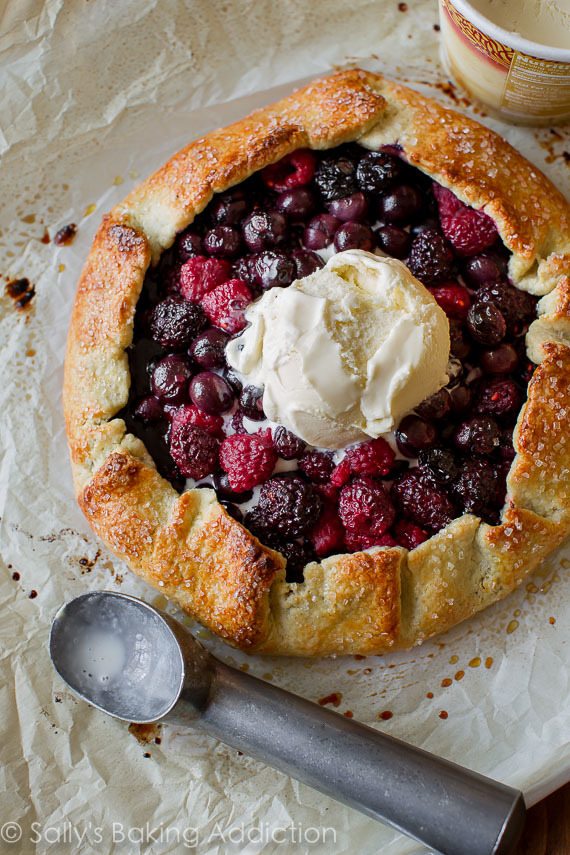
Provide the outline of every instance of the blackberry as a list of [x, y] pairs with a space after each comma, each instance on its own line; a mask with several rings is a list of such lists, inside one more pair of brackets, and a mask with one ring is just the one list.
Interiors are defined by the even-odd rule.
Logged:
[[256, 421], [262, 421], [266, 418], [263, 409], [263, 398], [264, 390], [252, 385], [246, 385], [242, 390], [239, 400], [240, 407], [246, 417]]
[[218, 454], [220, 446], [219, 440], [211, 434], [201, 428], [183, 422], [180, 427], [171, 431], [170, 440], [170, 453], [180, 472], [184, 475], [198, 480], [213, 472], [218, 466]]
[[150, 327], [152, 338], [166, 348], [181, 349], [188, 346], [193, 339], [203, 330], [207, 323], [204, 312], [198, 304], [190, 302], [180, 297], [173, 295], [158, 303], [151, 312], [150, 321]]
[[305, 442], [283, 426], [278, 426], [273, 433], [273, 442], [279, 456], [285, 460], [291, 460], [300, 458], [303, 454], [306, 448]]
[[459, 474], [459, 468], [453, 454], [449, 449], [443, 448], [432, 448], [423, 450], [419, 452], [419, 464], [420, 468], [427, 470], [436, 482], [441, 485], [446, 486], [456, 480]]
[[261, 485], [258, 503], [255, 509], [254, 520], [258, 530], [274, 532], [286, 539], [291, 539], [307, 533], [318, 517], [322, 506], [322, 500], [311, 485], [298, 476], [278, 476], [270, 478]]
[[332, 156], [328, 155], [321, 160], [316, 169], [314, 180], [324, 200], [328, 202], [353, 194], [357, 189], [355, 172], [356, 168], [353, 160], [345, 156]]
[[456, 447], [461, 451], [467, 454], [473, 454], [486, 456], [491, 454], [498, 449], [500, 442], [500, 430], [495, 420], [487, 416], [477, 416], [461, 423], [457, 428], [453, 437]]
[[318, 451], [308, 451], [298, 460], [299, 469], [312, 481], [316, 483], [328, 483], [335, 465], [332, 454]]
[[490, 507], [496, 507], [500, 500], [497, 494], [498, 482], [496, 471], [488, 461], [481, 459], [474, 459], [465, 461], [458, 479], [452, 488], [453, 495], [461, 504], [465, 512], [481, 516]]
[[263, 544], [281, 553], [286, 560], [286, 581], [300, 583], [304, 581], [303, 571], [306, 564], [316, 559], [314, 548], [308, 539], [304, 538], [297, 540], [289, 540], [270, 534], [266, 533], [262, 535]]
[[423, 528], [436, 532], [443, 528], [457, 515], [452, 502], [445, 492], [438, 486], [434, 478], [424, 469], [412, 468], [392, 484], [391, 495], [401, 512]]
[[479, 413], [492, 415], [502, 419], [511, 419], [516, 416], [521, 406], [522, 400], [521, 391], [514, 381], [508, 378], [502, 379], [497, 379], [482, 383], [479, 387], [475, 409]]
[[407, 264], [410, 270], [423, 284], [430, 285], [451, 277], [453, 270], [453, 254], [449, 245], [441, 233], [435, 229], [426, 229], [413, 239]]
[[380, 193], [392, 186], [402, 173], [402, 164], [400, 160], [382, 152], [367, 152], [359, 161], [356, 171], [356, 181], [361, 190], [370, 193]]

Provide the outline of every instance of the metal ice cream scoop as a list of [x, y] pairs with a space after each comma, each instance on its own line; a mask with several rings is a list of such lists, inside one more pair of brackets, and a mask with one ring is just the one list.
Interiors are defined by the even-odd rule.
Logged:
[[428, 753], [226, 665], [209, 654], [183, 626], [168, 615], [135, 598], [114, 592], [86, 593], [61, 607], [53, 623], [50, 639], [50, 655], [58, 673], [75, 693], [109, 715], [131, 722], [146, 723], [162, 720], [192, 727], [266, 763], [332, 797], [412, 837], [444, 855], [500, 855], [512, 852], [522, 829], [526, 809], [520, 792]]

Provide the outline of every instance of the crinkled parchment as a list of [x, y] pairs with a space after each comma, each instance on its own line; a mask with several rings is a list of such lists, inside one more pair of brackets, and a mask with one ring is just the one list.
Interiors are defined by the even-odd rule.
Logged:
[[[101, 547], [80, 514], [73, 497], [60, 401], [65, 335], [77, 277], [102, 213], [190, 138], [229, 121], [289, 90], [293, 81], [355, 60], [398, 77], [453, 105], [455, 98], [439, 63], [436, 2], [395, 3], [378, 0], [252, 0], [176, 2], [172, 0], [7, 0], [0, 15], [0, 186], [1, 210], [0, 271], [5, 278], [28, 277], [37, 290], [26, 311], [17, 311], [9, 297], [1, 297], [0, 470], [1, 599], [0, 712], [1, 723], [0, 823], [21, 823], [22, 840], [3, 846], [11, 852], [153, 853], [195, 851], [205, 853], [246, 852], [418, 853], [417, 844], [208, 738], [165, 726], [156, 740], [143, 745], [122, 725], [72, 698], [51, 668], [47, 647], [49, 624], [60, 603], [89, 589], [122, 589], [156, 602], [156, 596]], [[570, 560], [559, 555], [515, 595], [437, 641], [409, 652], [377, 658], [316, 661], [270, 660], [240, 655], [201, 632], [202, 639], [227, 661], [315, 700], [337, 692], [338, 710], [523, 789], [532, 803], [570, 777], [570, 706], [567, 701], [570, 666]], [[559, 154], [568, 146], [568, 133], [511, 128], [485, 118], [568, 191], [568, 175]], [[70, 221], [79, 226], [73, 245], [59, 248], [40, 239]], [[17, 826], [0, 833], [16, 839]]]

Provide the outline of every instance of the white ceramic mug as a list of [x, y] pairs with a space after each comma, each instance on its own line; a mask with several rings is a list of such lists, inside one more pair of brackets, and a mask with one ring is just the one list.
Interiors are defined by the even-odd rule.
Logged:
[[569, 47], [551, 47], [533, 42], [499, 26], [479, 12], [466, 0], [439, 0], [444, 59], [457, 80], [472, 96], [505, 119], [518, 123], [533, 124], [557, 124], [570, 120], [570, 32], [568, 33]]

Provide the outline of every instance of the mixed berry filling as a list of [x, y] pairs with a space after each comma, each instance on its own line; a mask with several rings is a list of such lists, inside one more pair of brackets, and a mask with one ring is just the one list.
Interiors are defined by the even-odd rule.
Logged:
[[[161, 474], [180, 491], [188, 487], [214, 487], [221, 503], [265, 544], [280, 551], [287, 559], [287, 579], [300, 582], [305, 563], [333, 554], [399, 544], [411, 550], [466, 511], [497, 525], [506, 494], [506, 477], [514, 456], [512, 433], [533, 369], [525, 354], [525, 334], [535, 314], [536, 299], [510, 284], [507, 273], [509, 254], [500, 241], [494, 222], [407, 163], [396, 146], [374, 153], [352, 143], [321, 153], [300, 149], [213, 200], [148, 273], [136, 313], [134, 340], [129, 352], [132, 378], [130, 400], [122, 415], [131, 431], [145, 442]], [[322, 267], [330, 253], [348, 249], [374, 251], [402, 260], [431, 293], [449, 318], [451, 337], [449, 384], [402, 419], [393, 435], [369, 440], [335, 453], [311, 447], [284, 426], [268, 425], [263, 410], [263, 389], [245, 384], [225, 362], [227, 340], [243, 331], [247, 306], [269, 288], [282, 288]]]

